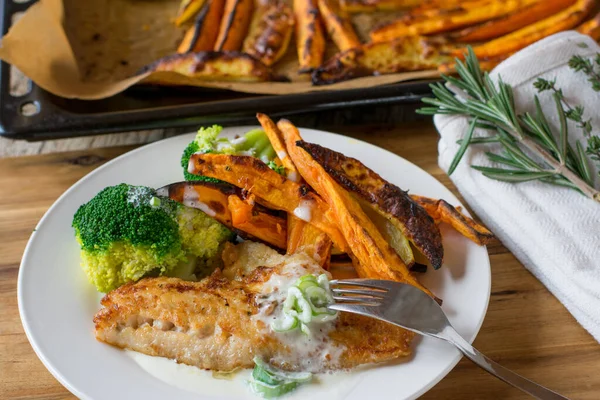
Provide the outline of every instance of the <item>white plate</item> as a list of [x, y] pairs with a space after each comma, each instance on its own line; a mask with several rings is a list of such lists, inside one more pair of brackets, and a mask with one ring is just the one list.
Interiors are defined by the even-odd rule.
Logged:
[[[176, 137], [143, 147], [115, 159], [83, 178], [61, 196], [40, 221], [26, 248], [20, 269], [18, 285], [19, 310], [26, 334], [38, 356], [53, 375], [76, 396], [85, 399], [212, 399], [238, 399], [239, 395], [216, 395], [228, 385], [226, 381], [214, 380], [214, 386], [202, 394], [191, 392], [157, 379], [138, 365], [127, 353], [96, 341], [93, 334], [93, 316], [99, 308], [99, 297], [79, 266], [79, 250], [71, 226], [72, 218], [78, 207], [89, 200], [104, 187], [121, 183], [158, 187], [183, 179], [179, 159], [183, 149], [193, 139], [193, 134]], [[491, 274], [487, 250], [474, 244], [453, 231], [443, 229], [445, 256], [444, 266], [438, 271], [429, 270], [423, 277], [424, 283], [444, 301], [443, 307], [453, 325], [468, 341], [474, 339], [484, 319], [489, 299]], [[421, 395], [438, 382], [455, 366], [460, 357], [458, 351], [442, 341], [426, 338], [418, 342], [410, 359], [396, 363], [366, 370], [336, 381], [335, 385], [346, 388], [338, 397], [346, 399], [409, 399]], [[301, 133], [307, 141], [320, 144], [359, 159], [388, 180], [406, 190], [426, 196], [445, 199], [455, 205], [460, 204], [454, 195], [425, 171], [392, 153], [367, 143], [322, 131], [302, 129]], [[225, 128], [223, 132], [227, 136], [245, 133], [250, 127]], [[324, 393], [309, 396], [314, 400], [320, 397], [336, 398]]]

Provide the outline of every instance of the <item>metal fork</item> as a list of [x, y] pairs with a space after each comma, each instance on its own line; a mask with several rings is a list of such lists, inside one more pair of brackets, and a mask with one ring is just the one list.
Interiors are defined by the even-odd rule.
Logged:
[[444, 340], [454, 345], [468, 358], [480, 367], [503, 381], [538, 399], [546, 400], [563, 399], [568, 399], [505, 368], [484, 356], [459, 335], [449, 322], [440, 305], [423, 291], [413, 286], [397, 282], [381, 280], [352, 279], [350, 280], [334, 280], [330, 282], [336, 303], [328, 307], [333, 310], [348, 312], [375, 318], [423, 335], [429, 336]]

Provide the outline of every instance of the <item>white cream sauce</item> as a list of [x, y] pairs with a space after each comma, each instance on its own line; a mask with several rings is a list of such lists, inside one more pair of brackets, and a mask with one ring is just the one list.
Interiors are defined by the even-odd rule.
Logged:
[[271, 325], [284, 315], [282, 311], [283, 303], [287, 297], [288, 290], [300, 277], [309, 273], [319, 274], [323, 271], [316, 265], [312, 266], [302, 263], [290, 263], [286, 264], [279, 274], [272, 274], [270, 278], [263, 286], [262, 297], [256, 300], [259, 306], [259, 313], [251, 317], [264, 323], [265, 334], [275, 337], [292, 351], [288, 354], [282, 353], [270, 360], [276, 364], [284, 362], [292, 364], [296, 370], [314, 372], [324, 371], [338, 364], [341, 355], [346, 347], [337, 344], [329, 338], [329, 332], [335, 328], [335, 320], [323, 323], [316, 323], [312, 322], [308, 324], [311, 334], [307, 336], [298, 329], [288, 332], [274, 332]]
[[215, 217], [217, 213], [206, 204], [206, 203], [199, 201], [198, 193], [192, 188], [187, 185], [184, 190], [183, 198], [183, 202], [186, 206], [198, 209], [202, 211], [211, 217]]
[[293, 214], [300, 219], [304, 221], [309, 222], [311, 221], [313, 202], [309, 200], [302, 200], [298, 206], [298, 207], [294, 209]]
[[280, 150], [276, 152], [277, 156], [280, 160], [284, 160], [288, 155], [286, 151], [284, 150]]
[[[126, 354], [145, 371], [155, 378], [177, 388], [204, 396], [209, 396], [226, 399], [244, 399], [253, 400], [261, 398], [252, 393], [247, 384], [251, 374], [251, 370], [242, 370], [232, 375], [230, 379], [218, 379], [214, 377], [211, 371], [202, 370], [198, 368], [177, 363], [173, 360], [161, 357], [153, 357], [126, 349]], [[338, 371], [340, 372], [314, 375], [312, 382], [300, 386], [294, 391], [281, 398], [285, 400], [330, 400], [340, 400], [346, 397], [365, 378], [365, 374], [358, 372], [352, 372]]]
[[230, 141], [231, 144], [233, 145], [237, 145], [245, 143], [248, 140], [245, 137], [241, 136], [242, 137], [235, 138]]
[[296, 182], [296, 183], [300, 181], [300, 177], [298, 173], [295, 171], [288, 171], [287, 175], [287, 179], [292, 180], [290, 181]]

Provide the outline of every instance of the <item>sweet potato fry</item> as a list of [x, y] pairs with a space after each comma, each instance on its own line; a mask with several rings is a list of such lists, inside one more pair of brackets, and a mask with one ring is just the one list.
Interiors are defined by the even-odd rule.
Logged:
[[420, 252], [424, 254], [435, 269], [441, 268], [443, 259], [443, 248], [441, 235], [439, 229], [427, 212], [408, 196], [406, 192], [389, 182], [357, 160], [318, 145], [300, 141], [295, 144], [305, 151], [342, 187], [358, 196], [400, 230], [404, 235]]
[[397, 39], [409, 35], [424, 35], [445, 32], [464, 27], [472, 24], [490, 20], [496, 18], [509, 14], [522, 8], [539, 0], [507, 0], [505, 1], [492, 1], [484, 3], [482, 6], [470, 8], [459, 6], [451, 8], [438, 10], [436, 15], [413, 15], [409, 14], [395, 21], [391, 22], [373, 30], [370, 34], [370, 37], [373, 42], [383, 42]]
[[322, 25], [319, 16], [319, 11], [317, 5], [316, 0], [293, 0], [293, 7], [296, 23], [296, 42], [299, 65], [299, 73], [307, 73], [320, 66], [322, 63], [326, 44]]
[[223, 13], [224, 0], [207, 0], [200, 10], [194, 22], [193, 26], [189, 28], [177, 50], [178, 53], [182, 53], [206, 51], [211, 51], [214, 47], [218, 32], [219, 24]]
[[596, 41], [600, 41], [600, 13], [599, 13], [591, 19], [585, 22], [578, 26], [576, 30], [580, 33], [587, 35], [591, 37]]
[[293, 30], [294, 22], [293, 12], [289, 6], [283, 3], [267, 4], [256, 8], [253, 15], [248, 34], [243, 44], [243, 51], [262, 61], [265, 65], [270, 66], [279, 60], [285, 53], [289, 45]]
[[[241, 198], [241, 192], [238, 188], [226, 183], [199, 182], [180, 182], [172, 184], [158, 190], [157, 193], [187, 206], [199, 209], [246, 239], [256, 240], [281, 249], [286, 249], [286, 219], [276, 215], [257, 205], [251, 206]], [[250, 207], [250, 215], [244, 214]], [[247, 205], [245, 209], [240, 204]]]
[[340, 53], [327, 61], [312, 73], [312, 82], [316, 85], [321, 85], [333, 83], [355, 78], [377, 74], [395, 73], [405, 71], [436, 69], [439, 65], [452, 61], [452, 57], [441, 54], [440, 50], [431, 44], [426, 38], [412, 36], [390, 42], [372, 43], [365, 44], [357, 48]]
[[175, 22], [176, 26], [180, 26], [189, 21], [200, 11], [205, 4], [207, 0], [182, 0]]
[[419, 4], [422, 0], [340, 0], [340, 3], [342, 10], [352, 13], [382, 11], [389, 11], [406, 9]]
[[285, 249], [287, 245], [286, 219], [260, 212], [254, 204], [254, 206], [243, 200], [237, 196], [233, 195], [228, 197], [228, 207], [231, 212], [232, 224], [234, 228], [241, 230], [281, 249]]
[[247, 33], [252, 16], [252, 12], [254, 4], [253, 0], [226, 0], [223, 15], [220, 26], [219, 33], [214, 48], [215, 51], [236, 51], [240, 50]]
[[329, 269], [332, 245], [331, 239], [323, 232], [311, 224], [297, 218], [290, 218], [288, 222], [287, 254], [294, 254], [300, 252], [306, 253], [324, 268]]
[[323, 22], [330, 37], [337, 46], [340, 51], [345, 51], [352, 48], [359, 47], [361, 43], [355, 31], [349, 16], [343, 11], [339, 7], [335, 0], [318, 0], [318, 6]]
[[196, 79], [210, 81], [229, 81], [252, 82], [270, 81], [279, 79], [272, 74], [271, 70], [259, 61], [244, 53], [236, 52], [218, 52], [211, 51], [207, 52], [202, 52], [170, 55], [158, 60], [141, 70], [139, 73], [165, 71], [172, 71]]
[[470, 43], [492, 39], [520, 29], [552, 15], [573, 4], [576, 0], [548, 0], [532, 4], [511, 14], [504, 16], [476, 26], [472, 26], [448, 35], [449, 39], [457, 42]]
[[[328, 269], [332, 248], [332, 241], [327, 235], [315, 226], [300, 219], [292, 214], [288, 214], [288, 227], [287, 250], [287, 254], [293, 254], [297, 252], [304, 252], [308, 254], [324, 268]], [[257, 118], [260, 122], [269, 139], [272, 146], [286, 171], [288, 179], [298, 183], [301, 180], [298, 172], [290, 157], [288, 156], [282, 134], [279, 129], [271, 119], [265, 114], [258, 113]]]
[[261, 161], [251, 156], [238, 156], [219, 154], [194, 154], [190, 159], [189, 172], [195, 174], [211, 177], [222, 180], [243, 189], [265, 200], [273, 207], [293, 214], [302, 219], [306, 219], [329, 236], [338, 248], [348, 252], [348, 246], [340, 231], [331, 221], [333, 217], [329, 208], [323, 200], [306, 186], [293, 182], [278, 174]]
[[287, 120], [281, 120], [277, 124], [284, 136], [288, 153], [304, 179], [320, 194], [327, 203], [335, 217], [335, 222], [344, 236], [351, 250], [351, 254], [357, 259], [360, 266], [357, 272], [361, 278], [389, 279], [409, 283], [431, 294], [410, 272], [400, 258], [384, 239], [371, 220], [365, 215], [360, 206], [345, 189], [339, 186], [331, 176], [304, 150], [295, 144], [302, 140], [296, 127]]
[[[595, 0], [577, 0], [575, 4], [552, 16], [537, 22], [519, 30], [477, 46], [476, 45], [473, 49], [478, 58], [491, 58], [517, 51], [543, 38], [558, 32], [574, 28], [586, 18], [595, 6]], [[454, 50], [454, 55], [459, 56], [463, 56], [465, 49]]]
[[[515, 53], [513, 52], [505, 55], [501, 55], [496, 57], [484, 59], [479, 60], [479, 65], [482, 71], [490, 71], [503, 61]], [[438, 72], [446, 74], [451, 74], [456, 72], [456, 65], [455, 61], [451, 61], [453, 62], [443, 64], [438, 67]]]
[[432, 218], [439, 222], [444, 222], [449, 224], [457, 231], [477, 244], [484, 245], [490, 242], [495, 237], [489, 230], [472, 219], [464, 215], [454, 207], [442, 199], [438, 200], [412, 194], [411, 198], [425, 209]]
[[464, 5], [465, 0], [421, 0], [418, 5], [410, 10], [411, 15], [418, 15], [426, 13], [433, 10], [446, 9]]
[[297, 170], [290, 157], [288, 156], [282, 134], [274, 122], [266, 115], [258, 112], [256, 116], [259, 121], [279, 159], [286, 170], [287, 178], [295, 182], [299, 182], [300, 178]]

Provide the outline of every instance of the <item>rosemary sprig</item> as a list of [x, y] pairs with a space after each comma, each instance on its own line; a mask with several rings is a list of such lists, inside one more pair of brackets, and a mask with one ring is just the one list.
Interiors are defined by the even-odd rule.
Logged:
[[[467, 146], [471, 144], [494, 141], [501, 145], [503, 151], [499, 154], [490, 152], [486, 153], [490, 160], [503, 166], [496, 168], [472, 166], [489, 178], [511, 182], [521, 182], [537, 180], [574, 189], [595, 200], [600, 202], [600, 193], [591, 184], [588, 161], [580, 148], [574, 149], [568, 144], [568, 128], [566, 121], [568, 112], [563, 107], [564, 97], [557, 92], [553, 93], [559, 119], [561, 123], [559, 132], [554, 134], [541, 108], [538, 96], [533, 97], [536, 107], [536, 113], [518, 114], [515, 107], [512, 87], [499, 78], [497, 83], [492, 82], [488, 74], [481, 71], [477, 58], [470, 47], [464, 61], [456, 60], [457, 77], [443, 75], [444, 84], [438, 82], [431, 85], [434, 98], [426, 98], [422, 101], [430, 106], [419, 109], [420, 114], [432, 115], [436, 114], [465, 115], [471, 119], [471, 125], [451, 165], [455, 167], [463, 156]], [[484, 139], [475, 136], [472, 132], [476, 126], [494, 132], [493, 137]], [[578, 112], [571, 113], [572, 117]]]
[[[549, 81], [539, 77], [534, 84], [534, 87], [540, 92], [550, 90], [559, 98], [566, 117], [567, 118], [577, 123], [577, 127], [581, 129], [587, 141], [587, 147], [585, 151], [596, 164], [600, 171], [600, 136], [592, 134], [593, 128], [591, 124], [591, 119], [584, 119], [583, 117], [585, 110], [582, 105], [571, 106], [564, 97], [562, 90], [556, 88], [556, 80]], [[569, 63], [572, 63], [578, 56], [574, 56]]]

